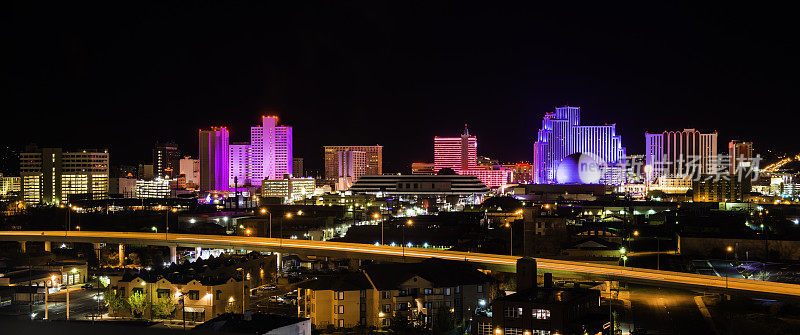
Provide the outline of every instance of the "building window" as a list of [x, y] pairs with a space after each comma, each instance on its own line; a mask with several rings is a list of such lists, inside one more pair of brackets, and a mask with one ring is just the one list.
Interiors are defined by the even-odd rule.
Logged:
[[365, 298], [366, 296], [366, 290], [361, 290], [360, 292], [360, 296], [361, 298]]
[[383, 312], [386, 313], [391, 313], [391, 305], [389, 304], [384, 304], [383, 307]]
[[432, 307], [432, 302], [425, 302], [423, 305], [424, 308], [428, 310], [432, 309], [433, 305]]
[[492, 327], [492, 323], [478, 323], [477, 332], [478, 335], [493, 335]]
[[157, 294], [157, 298], [159, 299], [166, 298], [170, 297], [170, 290], [168, 289], [158, 289], [156, 290]]
[[382, 291], [383, 299], [390, 299], [391, 297], [391, 292], [389, 291]]
[[344, 326], [344, 321], [343, 319], [339, 319], [338, 322], [338, 327], [343, 328]]
[[132, 294], [143, 294], [144, 290], [142, 289], [144, 288], [136, 287], [131, 290], [132, 292]]
[[448, 296], [451, 295], [451, 288], [447, 287], [449, 288], [445, 288], [444, 290], [444, 294]]
[[550, 319], [550, 310], [544, 309], [533, 309], [532, 311], [532, 315], [534, 319]]
[[337, 314], [344, 314], [344, 305], [338, 305], [337, 308]]
[[222, 299], [221, 298], [222, 291], [220, 290], [218, 290], [214, 293], [216, 293], [215, 299], [218, 300]]
[[200, 298], [199, 291], [197, 290], [192, 290], [188, 291], [187, 295], [190, 300], [199, 300]]
[[532, 332], [532, 335], [551, 335], [551, 331], [549, 330], [537, 330], [535, 328]]
[[477, 293], [482, 293], [483, 291], [483, 285], [477, 285]]
[[461, 286], [456, 286], [455, 288], [455, 292], [456, 294], [461, 293]]
[[344, 292], [342, 291], [338, 291], [340, 292], [334, 292], [334, 300], [344, 300]]
[[423, 292], [425, 295], [429, 295], [433, 293], [433, 290], [430, 288], [425, 288], [424, 287]]
[[382, 326], [390, 326], [390, 319], [388, 318], [383, 318], [382, 321]]
[[523, 335], [523, 330], [520, 328], [505, 328], [504, 334], [507, 335]]
[[505, 307], [504, 312], [504, 317], [509, 318], [520, 318], [522, 315], [522, 308], [520, 307]]

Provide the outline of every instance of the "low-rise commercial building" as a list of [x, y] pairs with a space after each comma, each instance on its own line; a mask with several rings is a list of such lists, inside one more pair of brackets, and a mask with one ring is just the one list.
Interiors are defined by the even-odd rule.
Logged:
[[21, 188], [21, 178], [19, 177], [4, 176], [0, 172], [0, 197], [10, 195], [15, 193], [19, 193]]
[[167, 198], [171, 195], [170, 188], [170, 180], [166, 179], [157, 178], [152, 180], [137, 180], [135, 190], [136, 198]]
[[283, 199], [283, 203], [291, 203], [311, 197], [314, 193], [316, 186], [314, 178], [294, 178], [286, 174], [283, 179], [274, 180], [264, 179], [261, 185], [262, 189], [261, 194], [262, 197], [278, 197]]
[[367, 175], [360, 178], [350, 189], [353, 193], [360, 194], [408, 195], [457, 195], [461, 196], [480, 195], [488, 193], [489, 189], [478, 177], [470, 175], [436, 175], [432, 176], [426, 175]]

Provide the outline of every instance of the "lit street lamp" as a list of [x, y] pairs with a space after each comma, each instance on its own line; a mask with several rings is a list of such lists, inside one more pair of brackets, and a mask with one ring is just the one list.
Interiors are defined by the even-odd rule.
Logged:
[[[66, 320], [69, 321], [70, 317], [70, 294], [69, 288], [70, 290], [69, 284], [69, 280], [67, 280], [66, 293]], [[74, 275], [73, 276], [78, 273], [78, 272], [77, 268], [72, 268], [70, 272]], [[62, 268], [62, 274], [63, 272], [63, 266]]]
[[626, 263], [628, 256], [627, 258], [626, 252], [627, 254], [627, 250], [625, 247], [621, 247], [623, 248], [620, 248], [620, 254], [621, 254], [620, 258], [622, 259], [623, 263], [623, 267], [626, 267]]
[[265, 208], [261, 208], [260, 212], [262, 215], [267, 214], [269, 217], [269, 223], [268, 228], [269, 234], [269, 238], [272, 238], [271, 224], [272, 222], [271, 212], [270, 212]]
[[405, 232], [406, 226], [410, 226], [409, 227], [413, 225], [413, 221], [412, 220], [408, 220], [404, 226], [403, 224], [402, 233], [402, 244], [403, 242], [402, 249], [402, 255], [405, 261], [405, 257], [404, 252], [406, 242], [405, 241]]
[[509, 228], [510, 236], [510, 256], [513, 256], [513, 228], [510, 223], [507, 222], [504, 226], [508, 228]]
[[383, 221], [382, 217], [379, 213], [375, 213], [374, 212], [373, 217], [376, 220], [381, 219], [380, 223], [381, 225], [381, 245], [385, 244], [384, 243], [384, 238]]

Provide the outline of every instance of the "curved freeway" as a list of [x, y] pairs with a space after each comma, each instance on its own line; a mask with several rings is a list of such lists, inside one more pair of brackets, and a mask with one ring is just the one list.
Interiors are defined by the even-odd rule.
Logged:
[[[0, 231], [0, 240], [11, 241], [37, 241], [123, 244], [136, 245], [150, 245], [236, 249], [283, 252], [323, 256], [403, 261], [407, 258], [412, 259], [436, 258], [465, 261], [485, 267], [513, 271], [519, 257], [513, 256], [419, 248], [409, 248], [350, 243], [254, 237], [209, 235], [91, 231], [74, 231], [66, 233], [62, 231]], [[638, 283], [716, 291], [728, 290], [752, 293], [759, 295], [800, 297], [800, 285], [703, 275], [697, 274], [617, 266], [594, 263], [537, 258], [538, 267], [553, 273], [593, 280], [621, 280]]]

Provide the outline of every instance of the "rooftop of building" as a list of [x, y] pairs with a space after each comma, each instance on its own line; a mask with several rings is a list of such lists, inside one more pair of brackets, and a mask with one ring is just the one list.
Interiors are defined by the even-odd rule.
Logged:
[[371, 289], [372, 287], [369, 280], [363, 272], [350, 272], [350, 273], [330, 275], [321, 275], [310, 281], [298, 284], [298, 287], [307, 289], [318, 290], [347, 291], [362, 290]]
[[538, 287], [536, 288], [514, 293], [510, 295], [494, 299], [492, 303], [499, 302], [520, 302], [531, 303], [554, 304], [558, 304], [567, 303], [574, 300], [583, 298], [591, 294], [599, 295], [599, 291], [591, 290], [587, 288], [560, 288], [552, 287], [548, 288], [544, 287]]
[[275, 329], [299, 323], [310, 319], [269, 314], [239, 314], [225, 313], [201, 324], [195, 327], [192, 331], [207, 332], [237, 333], [258, 334], [265, 334]]
[[393, 263], [371, 264], [364, 269], [378, 290], [388, 290], [397, 288], [401, 283], [415, 276], [421, 277], [433, 283], [434, 287], [452, 287], [461, 285], [478, 284], [482, 284], [491, 281], [490, 277], [479, 271], [472, 265], [464, 262], [435, 259], [427, 259], [418, 263]]
[[147, 282], [155, 282], [163, 278], [173, 284], [187, 284], [193, 280], [197, 280], [203, 285], [211, 286], [223, 284], [227, 282], [232, 278], [237, 281], [241, 281], [241, 273], [233, 270], [237, 267], [247, 262], [263, 258], [258, 252], [252, 252], [244, 256], [227, 256], [223, 255], [219, 257], [212, 256], [207, 259], [199, 259], [194, 262], [188, 262], [181, 264], [173, 264], [167, 267], [159, 268], [152, 268], [149, 270], [128, 270], [123, 273], [120, 282], [128, 282], [140, 278]]

